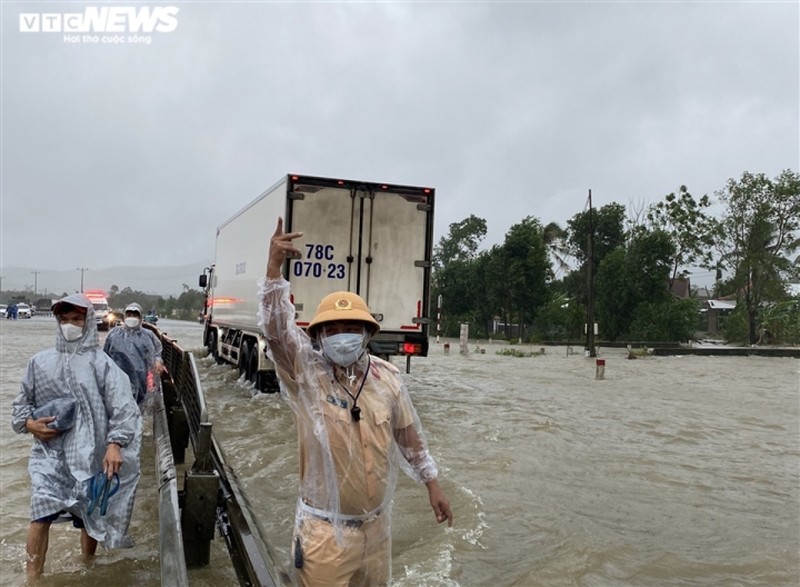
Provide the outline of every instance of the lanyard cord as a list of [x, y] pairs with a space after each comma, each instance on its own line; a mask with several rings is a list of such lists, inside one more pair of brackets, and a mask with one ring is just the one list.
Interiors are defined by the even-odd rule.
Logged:
[[370, 368], [371, 360], [368, 353], [368, 360], [367, 367], [358, 390], [355, 396], [352, 395], [347, 387], [346, 387], [336, 378], [337, 382], [353, 401], [353, 407], [349, 410], [354, 421], [359, 422], [360, 420], [361, 410], [357, 403], [366, 381]]

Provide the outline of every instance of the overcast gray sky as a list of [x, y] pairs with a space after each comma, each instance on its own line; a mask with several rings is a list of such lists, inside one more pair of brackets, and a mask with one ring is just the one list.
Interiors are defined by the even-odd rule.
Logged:
[[774, 177], [783, 169], [800, 167], [800, 15], [797, 2], [429, 2], [423, 3], [169, 2], [132, 5], [178, 8], [173, 31], [144, 34], [151, 42], [116, 44], [65, 41], [63, 32], [22, 32], [21, 14], [78, 13], [103, 3], [2, 2], [2, 236], [0, 266], [45, 269], [101, 268], [130, 265], [167, 266], [211, 261], [216, 227], [288, 172], [436, 187], [436, 241], [448, 232], [449, 225], [474, 213], [488, 222], [487, 246], [501, 242], [509, 227], [527, 216], [562, 223], [582, 210], [590, 187], [596, 207], [614, 201], [625, 205], [655, 202], [684, 183], [695, 196], [714, 192], [745, 170]]

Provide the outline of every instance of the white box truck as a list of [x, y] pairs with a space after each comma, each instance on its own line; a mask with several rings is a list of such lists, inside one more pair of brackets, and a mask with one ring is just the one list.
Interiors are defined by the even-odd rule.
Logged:
[[426, 356], [428, 351], [431, 262], [435, 189], [430, 188], [289, 174], [217, 228], [214, 264], [200, 275], [200, 285], [206, 292], [204, 343], [219, 363], [227, 362], [238, 367], [239, 371], [261, 391], [277, 391], [277, 382], [273, 365], [265, 355], [265, 342], [257, 325], [257, 280], [265, 274], [269, 243], [279, 217], [283, 217], [285, 232], [301, 231], [304, 235], [293, 242], [303, 252], [301, 258], [287, 260], [282, 271], [289, 282], [298, 326], [307, 327], [321, 299], [331, 292], [345, 290], [357, 293], [365, 299], [382, 330], [370, 343], [370, 351], [380, 357], [405, 356], [408, 372], [411, 356]]

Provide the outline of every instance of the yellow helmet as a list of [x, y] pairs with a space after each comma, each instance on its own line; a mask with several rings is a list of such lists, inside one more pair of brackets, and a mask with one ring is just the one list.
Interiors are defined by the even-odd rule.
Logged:
[[327, 295], [320, 301], [314, 317], [307, 328], [313, 336], [317, 327], [325, 323], [341, 321], [359, 321], [364, 323], [371, 335], [375, 335], [380, 330], [380, 326], [371, 314], [366, 303], [361, 297], [354, 293], [346, 291], [339, 291]]

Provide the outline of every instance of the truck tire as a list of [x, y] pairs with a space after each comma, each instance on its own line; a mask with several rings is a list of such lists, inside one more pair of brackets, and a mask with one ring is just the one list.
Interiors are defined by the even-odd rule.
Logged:
[[278, 380], [275, 371], [258, 371], [256, 374], [256, 387], [259, 392], [266, 393], [276, 393], [280, 391]]
[[249, 380], [248, 373], [248, 366], [249, 366], [251, 350], [250, 343], [245, 340], [240, 346], [238, 362], [238, 369], [240, 377], [245, 376], [245, 378]]
[[210, 332], [208, 340], [208, 347], [210, 355], [214, 358], [217, 364], [222, 364], [225, 360], [219, 356], [218, 349], [218, 335], [215, 329]]
[[249, 355], [247, 356], [246, 375], [247, 380], [255, 384], [257, 383], [258, 377], [258, 347], [256, 344], [250, 351]]

